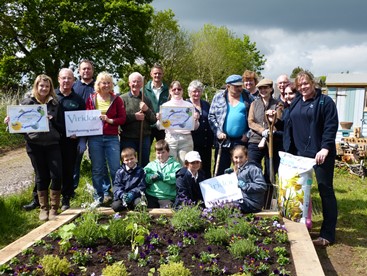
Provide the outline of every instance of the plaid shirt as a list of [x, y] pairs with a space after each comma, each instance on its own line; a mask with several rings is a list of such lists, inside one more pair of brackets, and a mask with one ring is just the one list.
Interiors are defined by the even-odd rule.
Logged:
[[[225, 133], [223, 129], [227, 114], [227, 109], [228, 103], [227, 96], [228, 92], [227, 89], [225, 91], [217, 93], [214, 97], [210, 106], [208, 118], [210, 126], [214, 134], [216, 143], [217, 143], [217, 135], [221, 133]], [[246, 108], [246, 118], [243, 118], [247, 121], [249, 109], [252, 99], [250, 98], [250, 94], [247, 90], [243, 89], [242, 93], [242, 97]], [[222, 146], [225, 147], [230, 147], [230, 139], [226, 139]], [[247, 133], [249, 129], [247, 128], [244, 134], [248, 134]], [[242, 123], [240, 122], [234, 122], [237, 123]]]

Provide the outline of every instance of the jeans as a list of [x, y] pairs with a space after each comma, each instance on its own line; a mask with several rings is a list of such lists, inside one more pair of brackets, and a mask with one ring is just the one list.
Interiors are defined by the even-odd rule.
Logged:
[[[79, 184], [80, 176], [80, 170], [84, 152], [82, 153], [77, 152], [77, 155], [75, 165], [73, 178], [74, 182], [73, 188], [74, 186], [74, 191], [76, 190]], [[104, 191], [108, 191], [110, 187], [110, 180], [109, 178], [107, 164], [105, 164], [104, 169], [104, 176], [103, 183]]]
[[[150, 136], [145, 136], [144, 138], [143, 136], [142, 146], [142, 150], [141, 159], [143, 160], [139, 160], [140, 164], [141, 167], [145, 167], [149, 162], [150, 154]], [[122, 137], [120, 142], [121, 146], [121, 150], [128, 147], [133, 148], [138, 154], [138, 158], [140, 150], [139, 152], [140, 143], [139, 139], [130, 139], [124, 138]]]
[[166, 137], [165, 139], [168, 144], [169, 144], [170, 154], [172, 156], [179, 161], [179, 162], [183, 167], [185, 164], [185, 157], [186, 153], [193, 150], [194, 146], [192, 137], [191, 133], [189, 134], [176, 134], [166, 133]]
[[[97, 136], [90, 136], [88, 139], [89, 155], [91, 159], [92, 167], [92, 178], [93, 186], [95, 190], [94, 198], [101, 203], [103, 202], [104, 196], [108, 194], [111, 188], [111, 178], [113, 184], [116, 173], [120, 166], [120, 145], [119, 141], [118, 136], [106, 135], [99, 135]], [[109, 182], [105, 187], [103, 185], [105, 177], [104, 168], [107, 160], [110, 177]]]

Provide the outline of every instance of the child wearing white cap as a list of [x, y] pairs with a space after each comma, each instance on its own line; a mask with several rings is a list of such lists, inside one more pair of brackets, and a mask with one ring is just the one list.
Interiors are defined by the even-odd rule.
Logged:
[[201, 202], [203, 204], [204, 200], [200, 188], [199, 183], [205, 179], [205, 174], [201, 167], [201, 157], [197, 151], [189, 151], [185, 156], [185, 167], [181, 168], [176, 174], [176, 198], [175, 205], [176, 207], [184, 203], [188, 204]]

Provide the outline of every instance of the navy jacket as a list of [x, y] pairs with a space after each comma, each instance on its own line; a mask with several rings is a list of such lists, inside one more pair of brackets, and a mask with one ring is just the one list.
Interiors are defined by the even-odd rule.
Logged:
[[333, 100], [328, 96], [322, 94], [320, 89], [316, 89], [316, 95], [313, 102], [314, 108], [313, 118], [310, 123], [310, 128], [309, 141], [304, 149], [296, 149], [292, 135], [293, 128], [302, 127], [301, 125], [292, 125], [292, 112], [297, 105], [301, 104], [302, 96], [297, 97], [288, 108], [289, 110], [284, 119], [283, 146], [285, 151], [293, 154], [297, 154], [297, 152], [302, 151], [302, 156], [307, 157], [314, 158], [317, 152], [323, 148], [328, 149], [331, 156], [336, 154], [336, 148], [335, 141], [339, 123], [338, 120], [337, 108]]
[[136, 166], [133, 170], [126, 170], [126, 166], [127, 165], [123, 164], [116, 173], [115, 178], [113, 185], [114, 200], [123, 200], [123, 195], [129, 192], [133, 193], [133, 199], [140, 197], [140, 192], [145, 192], [146, 187], [145, 176], [145, 172], [140, 166]]
[[201, 170], [198, 171], [198, 176], [196, 180], [192, 175], [185, 166], [176, 172], [176, 200], [174, 205], [177, 206], [186, 200], [190, 200], [196, 203], [200, 200], [200, 201], [204, 202], [203, 198], [199, 184], [200, 182], [205, 180], [205, 173]]

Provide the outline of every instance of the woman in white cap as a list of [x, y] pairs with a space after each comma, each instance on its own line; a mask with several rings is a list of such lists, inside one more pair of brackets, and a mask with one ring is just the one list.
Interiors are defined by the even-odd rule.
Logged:
[[199, 183], [205, 179], [205, 174], [203, 170], [201, 170], [201, 157], [197, 151], [189, 151], [185, 156], [185, 167], [181, 168], [176, 174], [176, 197], [175, 206], [179, 206], [183, 203], [186, 204], [197, 203], [200, 201], [203, 205], [204, 201], [200, 188]]

